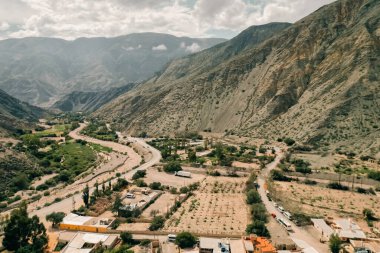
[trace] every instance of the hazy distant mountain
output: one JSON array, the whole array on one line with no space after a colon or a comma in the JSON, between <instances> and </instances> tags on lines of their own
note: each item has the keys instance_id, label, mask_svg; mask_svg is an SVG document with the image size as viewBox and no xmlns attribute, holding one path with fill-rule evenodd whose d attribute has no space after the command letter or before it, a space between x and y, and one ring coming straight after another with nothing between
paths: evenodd
<instances>
[{"instance_id":1,"label":"hazy distant mountain","mask_svg":"<svg viewBox=\"0 0 380 253\"><path fill-rule=\"evenodd\" d=\"M51 38L35 38L9 39L0 41L0 88L17 98L35 105L52 104L57 98L74 91L94 91L107 90L113 87L119 87L132 82L138 82L148 78L161 69L172 59L208 48L226 40L213 38L207 39L196 39L185 37L177 37L165 34L149 33L142 33L110 38L80 38L73 41Z\"/></svg>"},{"instance_id":2,"label":"hazy distant mountain","mask_svg":"<svg viewBox=\"0 0 380 253\"><path fill-rule=\"evenodd\" d=\"M4 92L5 91L0 90L0 134L7 132L12 132L19 128L27 126L32 126L33 122L37 122L40 117L44 114L44 110L40 108L32 106L13 97Z\"/></svg>"},{"instance_id":3,"label":"hazy distant mountain","mask_svg":"<svg viewBox=\"0 0 380 253\"><path fill-rule=\"evenodd\" d=\"M51 108L54 109L58 109L64 112L92 112L96 110L102 106L107 103L135 87L137 84L130 84L120 87L112 88L106 91L89 92L75 91L66 95L61 99L55 103Z\"/></svg>"},{"instance_id":4,"label":"hazy distant mountain","mask_svg":"<svg viewBox=\"0 0 380 253\"><path fill-rule=\"evenodd\" d=\"M134 132L147 131L153 133L172 133L176 131L210 129L216 132L231 132L253 137L273 138L288 136L304 142L312 143L328 149L340 148L375 153L380 145L380 0L339 0L318 10L312 14L290 26L284 25L265 37L249 36L257 33L263 36L280 24L275 24L253 27L238 36L232 40L199 53L173 61L168 67L153 79L120 97L100 109L95 115L114 122L121 129Z\"/></svg>"}]
</instances>

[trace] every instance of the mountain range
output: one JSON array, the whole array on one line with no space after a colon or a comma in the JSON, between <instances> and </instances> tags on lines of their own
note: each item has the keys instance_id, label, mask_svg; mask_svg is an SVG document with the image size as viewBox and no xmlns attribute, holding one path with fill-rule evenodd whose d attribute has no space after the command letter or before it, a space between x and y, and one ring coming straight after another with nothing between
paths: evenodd
<instances>
[{"instance_id":1,"label":"mountain range","mask_svg":"<svg viewBox=\"0 0 380 253\"><path fill-rule=\"evenodd\" d=\"M34 105L49 106L67 94L80 91L90 92L97 91L105 91L111 88L124 86L130 83L140 82L148 78L161 69L172 59L187 55L210 47L224 41L216 38L196 39L185 37L176 37L171 35L154 33L140 33L111 38L81 38L71 41L53 38L32 38L8 39L0 41L0 88L16 98Z\"/></svg>"},{"instance_id":2,"label":"mountain range","mask_svg":"<svg viewBox=\"0 0 380 253\"><path fill-rule=\"evenodd\" d=\"M13 97L9 95L4 91L0 90L0 135L6 135L10 133L14 132L19 129L31 126L38 121L38 119L44 115L45 111L38 107L32 106Z\"/></svg>"},{"instance_id":3,"label":"mountain range","mask_svg":"<svg viewBox=\"0 0 380 253\"><path fill-rule=\"evenodd\" d=\"M182 131L197 131L208 130L254 137L274 139L281 137L291 137L299 141L317 146L324 150L332 149L355 150L374 153L379 152L380 140L379 124L380 116L380 0L340 0L323 7L294 24L278 23L251 27L231 40L206 50L171 61L169 65L149 80L115 99L98 110L94 115L114 124L117 128L135 133L146 131L152 134L164 134Z\"/></svg>"}]
</instances>

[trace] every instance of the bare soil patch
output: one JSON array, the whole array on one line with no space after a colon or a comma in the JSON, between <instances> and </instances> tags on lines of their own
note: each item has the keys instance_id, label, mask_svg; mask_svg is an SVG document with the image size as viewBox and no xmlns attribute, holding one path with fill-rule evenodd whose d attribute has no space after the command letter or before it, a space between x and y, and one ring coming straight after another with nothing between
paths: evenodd
<instances>
[{"instance_id":1,"label":"bare soil patch","mask_svg":"<svg viewBox=\"0 0 380 253\"><path fill-rule=\"evenodd\" d=\"M245 202L245 197L244 190L246 178L238 178L218 177L216 178L208 177L202 183L200 187L177 211L166 223L164 230L175 232L184 231L184 230L196 233L219 234L243 234L249 221L249 209Z\"/></svg>"}]
</instances>

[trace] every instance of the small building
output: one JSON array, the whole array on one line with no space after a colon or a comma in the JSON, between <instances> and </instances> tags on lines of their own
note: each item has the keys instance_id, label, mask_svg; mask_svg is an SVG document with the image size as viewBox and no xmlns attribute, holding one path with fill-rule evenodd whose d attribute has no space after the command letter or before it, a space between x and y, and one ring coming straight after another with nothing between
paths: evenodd
<instances>
[{"instance_id":1,"label":"small building","mask_svg":"<svg viewBox=\"0 0 380 253\"><path fill-rule=\"evenodd\" d=\"M118 235L114 235L94 233L88 233L78 232L72 237L67 237L67 233L60 234L59 238L59 242L65 242L68 244L60 251L63 253L89 253L93 252L97 248L101 247L105 249L110 249L114 248L117 243L118 243L119 239Z\"/></svg>"},{"instance_id":2,"label":"small building","mask_svg":"<svg viewBox=\"0 0 380 253\"><path fill-rule=\"evenodd\" d=\"M267 238L263 237L259 237L255 235L251 235L249 236L245 236L242 238L244 247L246 253L276 253L277 251L275 247Z\"/></svg>"},{"instance_id":3,"label":"small building","mask_svg":"<svg viewBox=\"0 0 380 253\"><path fill-rule=\"evenodd\" d=\"M200 238L199 247L199 253L230 253L230 244L228 240L223 239L209 238L202 237Z\"/></svg>"},{"instance_id":4,"label":"small building","mask_svg":"<svg viewBox=\"0 0 380 253\"><path fill-rule=\"evenodd\" d=\"M101 233L105 233L113 223L116 219L102 218L86 216L81 216L73 213L69 213L63 220L58 227L62 230L72 230L90 232Z\"/></svg>"},{"instance_id":5,"label":"small building","mask_svg":"<svg viewBox=\"0 0 380 253\"><path fill-rule=\"evenodd\" d=\"M357 224L350 219L339 219L334 221L332 225L338 235L342 240L347 241L351 239L366 239L366 235L365 234Z\"/></svg>"},{"instance_id":6,"label":"small building","mask_svg":"<svg viewBox=\"0 0 380 253\"><path fill-rule=\"evenodd\" d=\"M311 219L312 222L314 226L321 234L321 240L324 241L328 241L331 235L335 233L334 232L332 228L326 223L324 219Z\"/></svg>"}]
</instances>

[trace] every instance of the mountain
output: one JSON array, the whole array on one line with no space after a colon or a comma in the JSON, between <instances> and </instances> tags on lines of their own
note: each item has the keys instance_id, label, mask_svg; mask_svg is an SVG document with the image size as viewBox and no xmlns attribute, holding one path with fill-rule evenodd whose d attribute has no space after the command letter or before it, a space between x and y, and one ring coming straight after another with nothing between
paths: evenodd
<instances>
[{"instance_id":1,"label":"mountain","mask_svg":"<svg viewBox=\"0 0 380 253\"><path fill-rule=\"evenodd\" d=\"M32 106L13 97L9 95L4 91L0 90L0 134L4 134L6 132L14 132L18 128L31 126L35 122L37 122L40 117L46 112L39 107Z\"/></svg>"},{"instance_id":2,"label":"mountain","mask_svg":"<svg viewBox=\"0 0 380 253\"><path fill-rule=\"evenodd\" d=\"M122 94L127 92L137 85L132 83L124 86L109 89L109 90L105 91L91 92L87 92L75 91L71 93L66 95L61 99L52 105L51 109L57 109L64 112L92 112L96 110L105 104L115 99Z\"/></svg>"},{"instance_id":3,"label":"mountain","mask_svg":"<svg viewBox=\"0 0 380 253\"><path fill-rule=\"evenodd\" d=\"M150 77L160 70L172 59L190 54L210 47L226 40L223 39L212 38L206 39L196 39L185 37L176 37L171 35L154 33L140 33L112 38L81 38L71 41L52 38L33 38L11 39L0 41L0 89L7 91L10 95L34 105L51 105L59 98L74 91L103 91L113 87L119 87L132 82L140 82Z\"/></svg>"},{"instance_id":4,"label":"mountain","mask_svg":"<svg viewBox=\"0 0 380 253\"><path fill-rule=\"evenodd\" d=\"M210 129L215 132L233 133L246 136L273 139L286 136L301 142L313 144L324 150L340 149L347 150L359 150L370 153L377 152L380 144L379 120L380 90L380 0L340 0L323 7L301 20L284 29L280 29L267 38L253 40L252 37L240 35L225 44L174 61L154 78L99 109L94 115L114 122L120 129L136 132L145 131L157 134L181 131ZM264 25L250 28L250 32L263 29L271 29Z\"/></svg>"}]
</instances>

